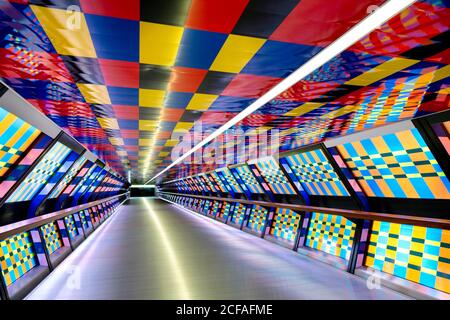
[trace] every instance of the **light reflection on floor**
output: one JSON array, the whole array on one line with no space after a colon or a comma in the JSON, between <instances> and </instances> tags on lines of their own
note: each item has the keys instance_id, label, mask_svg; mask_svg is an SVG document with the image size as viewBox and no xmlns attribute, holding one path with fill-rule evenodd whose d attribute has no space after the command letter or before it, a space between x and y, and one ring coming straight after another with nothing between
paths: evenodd
<instances>
[{"instance_id":1,"label":"light reflection on floor","mask_svg":"<svg viewBox=\"0 0 450 320\"><path fill-rule=\"evenodd\" d=\"M191 213L160 200L140 198L131 200L115 215L72 254L38 287L29 295L29 299L236 299L405 299L403 295L385 288L370 290L362 279L274 244L208 218Z\"/></svg>"}]
</instances>

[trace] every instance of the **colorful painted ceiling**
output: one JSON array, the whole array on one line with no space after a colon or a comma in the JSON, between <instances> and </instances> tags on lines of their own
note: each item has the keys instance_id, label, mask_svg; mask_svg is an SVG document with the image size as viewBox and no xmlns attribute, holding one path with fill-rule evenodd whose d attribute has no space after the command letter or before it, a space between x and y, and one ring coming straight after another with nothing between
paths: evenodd
<instances>
[{"instance_id":1,"label":"colorful painted ceiling","mask_svg":"<svg viewBox=\"0 0 450 320\"><path fill-rule=\"evenodd\" d=\"M172 162L172 153L182 137L186 137L201 123L204 130L203 137L215 130L243 109L382 4L382 0L191 0L126 1L112 0L10 1L0 0L0 78L123 176L131 172L133 182L145 182ZM237 125L234 132L243 131L280 129L280 150L286 150L387 123L440 111L449 108L448 86L450 52L448 48L450 12L449 4L442 0L430 0L417 2L306 78L295 85ZM191 174L221 165L189 163L175 167L169 173L170 177ZM216 139L228 146L238 142L228 141L225 134ZM239 162L237 157L227 161Z\"/></svg>"}]
</instances>

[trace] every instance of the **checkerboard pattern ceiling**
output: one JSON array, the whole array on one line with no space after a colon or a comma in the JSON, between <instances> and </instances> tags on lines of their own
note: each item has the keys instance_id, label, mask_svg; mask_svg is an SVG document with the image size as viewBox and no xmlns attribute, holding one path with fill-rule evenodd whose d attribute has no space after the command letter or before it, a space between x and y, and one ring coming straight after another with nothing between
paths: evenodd
<instances>
[{"instance_id":1,"label":"checkerboard pattern ceiling","mask_svg":"<svg viewBox=\"0 0 450 320\"><path fill-rule=\"evenodd\" d=\"M26 99L98 156L123 177L131 170L133 182L145 182L172 162L171 153L181 137L189 133L200 122L210 133L230 119L366 16L384 0L213 0L154 0L150 1L88 0L0 0L0 77ZM277 128L281 130L281 151L390 122L438 111L448 108L448 24L450 11L443 0L428 0L417 2L306 78L242 121L235 127L246 130ZM168 175L187 175L210 169L215 166L192 164L175 167Z\"/></svg>"}]
</instances>

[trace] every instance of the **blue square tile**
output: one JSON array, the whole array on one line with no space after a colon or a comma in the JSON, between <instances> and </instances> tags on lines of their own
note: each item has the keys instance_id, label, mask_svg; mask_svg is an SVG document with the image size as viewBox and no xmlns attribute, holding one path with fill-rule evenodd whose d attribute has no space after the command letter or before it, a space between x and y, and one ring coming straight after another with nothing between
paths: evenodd
<instances>
[{"instance_id":1,"label":"blue square tile","mask_svg":"<svg viewBox=\"0 0 450 320\"><path fill-rule=\"evenodd\" d=\"M138 105L139 101L139 93L138 89L134 88L111 87L110 87L108 87L108 90L111 101L112 104L125 105Z\"/></svg>"},{"instance_id":2,"label":"blue square tile","mask_svg":"<svg viewBox=\"0 0 450 320\"><path fill-rule=\"evenodd\" d=\"M135 21L88 14L85 14L86 19L90 32L91 36L98 58L132 61L139 62L139 21Z\"/></svg>"},{"instance_id":3,"label":"blue square tile","mask_svg":"<svg viewBox=\"0 0 450 320\"><path fill-rule=\"evenodd\" d=\"M227 37L226 34L189 29L185 29L183 35L178 52L178 55L176 61L176 65L185 67L205 69L209 69L209 68L220 50Z\"/></svg>"},{"instance_id":4,"label":"blue square tile","mask_svg":"<svg viewBox=\"0 0 450 320\"><path fill-rule=\"evenodd\" d=\"M286 77L306 62L315 54L320 51L319 47L281 42L277 41L268 40L248 63L243 69L241 73L277 77Z\"/></svg>"}]
</instances>

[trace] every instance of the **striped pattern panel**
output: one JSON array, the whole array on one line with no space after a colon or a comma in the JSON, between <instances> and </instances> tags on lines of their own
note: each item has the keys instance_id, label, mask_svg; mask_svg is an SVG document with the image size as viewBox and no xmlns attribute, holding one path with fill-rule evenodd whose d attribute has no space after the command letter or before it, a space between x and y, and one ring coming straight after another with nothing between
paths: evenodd
<instances>
[{"instance_id":1,"label":"striped pattern panel","mask_svg":"<svg viewBox=\"0 0 450 320\"><path fill-rule=\"evenodd\" d=\"M68 233L71 239L76 238L74 237L78 236L78 230L76 227L75 221L74 220L73 215L70 215L64 218L64 219Z\"/></svg>"},{"instance_id":2,"label":"striped pattern panel","mask_svg":"<svg viewBox=\"0 0 450 320\"><path fill-rule=\"evenodd\" d=\"M63 246L63 243L57 226L55 221L41 227L41 229L43 236L45 244L49 253L50 254L51 254Z\"/></svg>"},{"instance_id":3,"label":"striped pattern panel","mask_svg":"<svg viewBox=\"0 0 450 320\"><path fill-rule=\"evenodd\" d=\"M241 179L251 193L258 194L263 194L264 190L254 176L248 165L243 165L235 168Z\"/></svg>"},{"instance_id":4,"label":"striped pattern panel","mask_svg":"<svg viewBox=\"0 0 450 320\"><path fill-rule=\"evenodd\" d=\"M266 208L257 205L253 205L247 225L250 229L256 232L261 233L263 232L268 211Z\"/></svg>"},{"instance_id":5,"label":"striped pattern panel","mask_svg":"<svg viewBox=\"0 0 450 320\"><path fill-rule=\"evenodd\" d=\"M450 183L417 129L409 130L345 144L337 147L347 165L352 171L356 179L367 196L374 197L383 197L437 199L450 199Z\"/></svg>"},{"instance_id":6,"label":"striped pattern panel","mask_svg":"<svg viewBox=\"0 0 450 320\"><path fill-rule=\"evenodd\" d=\"M88 170L82 178L78 185L74 188L70 194L70 196L73 196L82 192L86 189L99 172L98 170L99 170L97 165L93 164Z\"/></svg>"},{"instance_id":7,"label":"striped pattern panel","mask_svg":"<svg viewBox=\"0 0 450 320\"><path fill-rule=\"evenodd\" d=\"M40 133L40 131L24 121L0 107L0 178L4 175L11 166L17 162L27 148L33 143Z\"/></svg>"},{"instance_id":8,"label":"striped pattern panel","mask_svg":"<svg viewBox=\"0 0 450 320\"><path fill-rule=\"evenodd\" d=\"M398 224L386 222L374 221L370 238L370 243L365 264L369 267L430 287L449 293L450 293L450 230L445 230L408 225Z\"/></svg>"},{"instance_id":9,"label":"striped pattern panel","mask_svg":"<svg viewBox=\"0 0 450 320\"><path fill-rule=\"evenodd\" d=\"M247 208L244 204L239 203L234 206L233 213L232 217L230 221L234 224L239 225L239 226L242 225L245 215Z\"/></svg>"},{"instance_id":10,"label":"striped pattern panel","mask_svg":"<svg viewBox=\"0 0 450 320\"><path fill-rule=\"evenodd\" d=\"M38 264L36 254L34 250L32 240L30 235L27 231L23 233L18 234L1 241L0 244L0 264L3 277L7 286L11 285Z\"/></svg>"},{"instance_id":11,"label":"striped pattern panel","mask_svg":"<svg viewBox=\"0 0 450 320\"><path fill-rule=\"evenodd\" d=\"M285 158L294 175L302 185L305 190L309 195L326 196L349 196L348 192L330 163L321 149L317 149L288 156Z\"/></svg>"},{"instance_id":12,"label":"striped pattern panel","mask_svg":"<svg viewBox=\"0 0 450 320\"><path fill-rule=\"evenodd\" d=\"M44 156L42 159L7 200L8 203L12 202L27 201L31 200L34 195L42 188L61 165L66 157L70 152L70 149L61 143L57 142Z\"/></svg>"},{"instance_id":13,"label":"striped pattern panel","mask_svg":"<svg viewBox=\"0 0 450 320\"><path fill-rule=\"evenodd\" d=\"M294 242L297 231L300 223L301 215L294 211L289 209L277 208L276 212L271 224L270 235L278 239L282 239L290 242Z\"/></svg>"},{"instance_id":14,"label":"striped pattern panel","mask_svg":"<svg viewBox=\"0 0 450 320\"><path fill-rule=\"evenodd\" d=\"M295 195L296 193L294 189L285 176L276 162L272 158L267 160L262 160L256 163L256 166L267 183L269 187L274 194L282 194Z\"/></svg>"},{"instance_id":15,"label":"striped pattern panel","mask_svg":"<svg viewBox=\"0 0 450 320\"><path fill-rule=\"evenodd\" d=\"M306 246L318 250L340 257L344 259L348 260L350 257L356 225L349 220L341 216L313 212L311 219L306 242Z\"/></svg>"}]
</instances>

